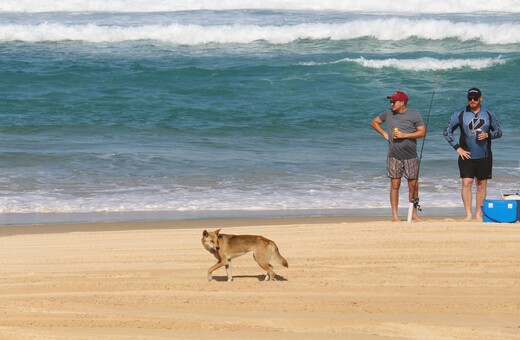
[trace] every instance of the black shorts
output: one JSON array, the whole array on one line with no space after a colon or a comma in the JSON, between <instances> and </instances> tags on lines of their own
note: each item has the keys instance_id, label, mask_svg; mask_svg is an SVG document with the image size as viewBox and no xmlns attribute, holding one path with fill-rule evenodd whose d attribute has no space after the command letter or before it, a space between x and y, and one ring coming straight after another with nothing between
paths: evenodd
<instances>
[{"instance_id":1,"label":"black shorts","mask_svg":"<svg viewBox=\"0 0 520 340\"><path fill-rule=\"evenodd\" d=\"M481 159L466 159L464 160L459 156L458 163L460 174L460 178L477 178L478 180L491 179L492 177L492 157L489 157Z\"/></svg>"}]
</instances>

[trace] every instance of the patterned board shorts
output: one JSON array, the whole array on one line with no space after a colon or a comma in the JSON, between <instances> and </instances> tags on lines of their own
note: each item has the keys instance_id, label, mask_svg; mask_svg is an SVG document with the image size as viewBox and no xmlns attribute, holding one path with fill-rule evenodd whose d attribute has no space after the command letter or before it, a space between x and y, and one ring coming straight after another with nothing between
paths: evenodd
<instances>
[{"instance_id":1,"label":"patterned board shorts","mask_svg":"<svg viewBox=\"0 0 520 340\"><path fill-rule=\"evenodd\" d=\"M387 175L389 178L398 179L402 178L404 173L405 178L410 179L417 179L419 170L419 163L418 158L414 158L405 160L401 160L393 158L387 157Z\"/></svg>"}]
</instances>

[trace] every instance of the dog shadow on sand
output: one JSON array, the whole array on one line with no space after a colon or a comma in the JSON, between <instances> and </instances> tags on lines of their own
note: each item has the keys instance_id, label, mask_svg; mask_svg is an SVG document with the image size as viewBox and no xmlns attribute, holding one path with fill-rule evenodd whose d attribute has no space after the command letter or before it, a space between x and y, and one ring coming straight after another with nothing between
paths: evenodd
<instances>
[{"instance_id":1,"label":"dog shadow on sand","mask_svg":"<svg viewBox=\"0 0 520 340\"><path fill-rule=\"evenodd\" d=\"M260 281L264 281L266 275L265 274L261 274L259 275L233 275L233 279L250 278L257 278L259 282ZM224 282L227 281L228 277L226 276L213 276L213 280L220 282ZM288 281L286 278L280 275L276 274L275 276L275 280L278 281Z\"/></svg>"}]
</instances>

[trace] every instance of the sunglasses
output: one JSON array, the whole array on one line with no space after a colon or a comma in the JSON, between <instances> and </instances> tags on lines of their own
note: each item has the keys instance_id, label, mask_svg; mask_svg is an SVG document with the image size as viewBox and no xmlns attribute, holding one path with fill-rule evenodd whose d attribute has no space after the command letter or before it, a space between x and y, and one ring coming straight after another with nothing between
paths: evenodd
<instances>
[{"instance_id":1,"label":"sunglasses","mask_svg":"<svg viewBox=\"0 0 520 340\"><path fill-rule=\"evenodd\" d=\"M468 97L468 99L467 97L468 101L479 101L479 97Z\"/></svg>"}]
</instances>

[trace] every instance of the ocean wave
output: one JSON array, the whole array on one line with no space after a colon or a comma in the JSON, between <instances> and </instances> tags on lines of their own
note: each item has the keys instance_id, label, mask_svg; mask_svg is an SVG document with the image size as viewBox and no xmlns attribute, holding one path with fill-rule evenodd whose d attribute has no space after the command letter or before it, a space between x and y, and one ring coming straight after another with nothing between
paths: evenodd
<instances>
[{"instance_id":1,"label":"ocean wave","mask_svg":"<svg viewBox=\"0 0 520 340\"><path fill-rule=\"evenodd\" d=\"M419 20L390 18L391 19L358 20L337 24L316 23L285 26L233 25L215 25L207 26L191 24L150 25L136 26L105 26L93 24L75 25L56 23L43 23L35 25L26 25L12 24L0 25L0 41L22 41L26 42L55 41L116 42L143 40L153 40L179 44L192 45L211 43L250 43L261 40L276 44L286 44L300 39L321 40L325 39L336 40L346 40L370 37L380 40L396 41L414 37L429 40L457 39L461 41L478 40L485 44L520 44L520 24L510 23L495 24L485 23L455 22L444 20L423 19Z\"/></svg>"},{"instance_id":2,"label":"ocean wave","mask_svg":"<svg viewBox=\"0 0 520 340\"><path fill-rule=\"evenodd\" d=\"M42 12L167 12L197 10L265 9L282 10L309 10L350 12L405 13L464 13L487 12L520 13L520 2L513 0L490 1L486 0L474 0L470 2L463 0L446 0L432 1L400 0L398 7L393 0L366 1L350 0L339 1L335 0L207 0L194 1L190 0L122 0L118 1L96 0L41 0L37 1L31 0L1 0L0 5L0 12L29 12L33 13Z\"/></svg>"},{"instance_id":3,"label":"ocean wave","mask_svg":"<svg viewBox=\"0 0 520 340\"><path fill-rule=\"evenodd\" d=\"M488 68L506 63L507 60L499 57L495 58L458 59L439 59L426 57L414 59L398 59L394 58L384 59L366 59L362 57L357 58L346 58L336 61L328 63L305 62L300 64L310 66L328 64L351 62L356 63L363 66L363 67L379 69L388 67L389 68L395 68L400 70L423 71L431 70L435 71L455 69L468 68L479 70Z\"/></svg>"}]
</instances>

